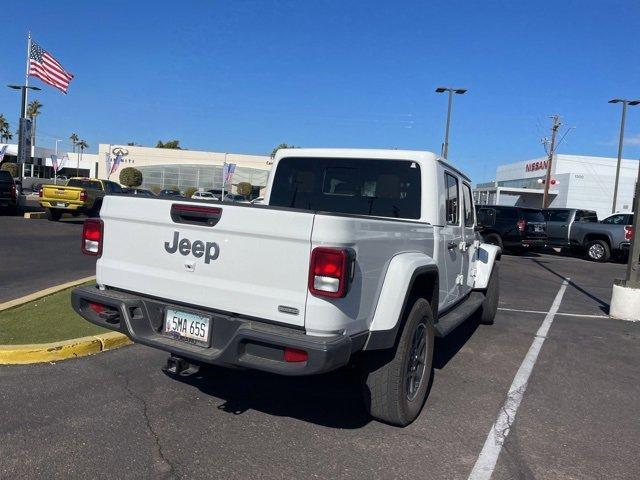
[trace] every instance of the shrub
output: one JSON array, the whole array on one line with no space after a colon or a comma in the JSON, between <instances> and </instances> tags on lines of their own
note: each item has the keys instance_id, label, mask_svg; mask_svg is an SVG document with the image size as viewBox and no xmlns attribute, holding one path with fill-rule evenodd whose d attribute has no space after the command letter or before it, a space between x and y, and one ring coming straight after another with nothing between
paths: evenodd
<instances>
[{"instance_id":1,"label":"shrub","mask_svg":"<svg viewBox=\"0 0 640 480\"><path fill-rule=\"evenodd\" d=\"M127 187L138 187L142 184L143 180L142 172L134 167L126 167L121 170L119 177L119 182Z\"/></svg>"},{"instance_id":2,"label":"shrub","mask_svg":"<svg viewBox=\"0 0 640 480\"><path fill-rule=\"evenodd\" d=\"M195 187L188 187L185 191L185 195L187 198L191 198L191 197L198 189Z\"/></svg>"},{"instance_id":3,"label":"shrub","mask_svg":"<svg viewBox=\"0 0 640 480\"><path fill-rule=\"evenodd\" d=\"M1 168L1 170L9 171L13 178L14 177L18 177L19 171L19 166L15 163L4 163Z\"/></svg>"},{"instance_id":4,"label":"shrub","mask_svg":"<svg viewBox=\"0 0 640 480\"><path fill-rule=\"evenodd\" d=\"M236 189L238 194L241 195L248 196L251 194L252 190L252 185L248 182L240 182L239 184L238 182Z\"/></svg>"}]
</instances>

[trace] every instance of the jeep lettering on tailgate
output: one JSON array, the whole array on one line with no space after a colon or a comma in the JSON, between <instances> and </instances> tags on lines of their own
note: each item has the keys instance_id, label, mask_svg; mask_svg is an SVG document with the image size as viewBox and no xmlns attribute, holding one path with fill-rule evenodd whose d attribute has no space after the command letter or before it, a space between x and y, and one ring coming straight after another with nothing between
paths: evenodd
<instances>
[{"instance_id":1,"label":"jeep lettering on tailgate","mask_svg":"<svg viewBox=\"0 0 640 480\"><path fill-rule=\"evenodd\" d=\"M219 245L215 242L205 242L198 240L192 242L185 238L179 239L179 231L174 231L172 243L168 242L163 243L165 249L170 255L178 251L181 255L186 256L190 253L196 258L200 258L204 256L204 261L207 265L213 260L217 259L219 255Z\"/></svg>"}]
</instances>

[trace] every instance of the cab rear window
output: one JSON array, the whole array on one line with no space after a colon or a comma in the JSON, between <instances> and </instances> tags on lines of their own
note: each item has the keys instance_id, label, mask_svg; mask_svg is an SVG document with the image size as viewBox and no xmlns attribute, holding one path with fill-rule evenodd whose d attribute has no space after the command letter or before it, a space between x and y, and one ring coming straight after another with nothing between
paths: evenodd
<instances>
[{"instance_id":1,"label":"cab rear window","mask_svg":"<svg viewBox=\"0 0 640 480\"><path fill-rule=\"evenodd\" d=\"M67 186L72 187L76 187L91 190L102 190L102 186L100 182L87 179L70 179L67 184Z\"/></svg>"},{"instance_id":2,"label":"cab rear window","mask_svg":"<svg viewBox=\"0 0 640 480\"><path fill-rule=\"evenodd\" d=\"M351 159L333 158L286 158L279 161L273 183L269 205L276 206L339 213L411 219L420 219L421 187L419 166L416 162L401 160Z\"/></svg>"},{"instance_id":3,"label":"cab rear window","mask_svg":"<svg viewBox=\"0 0 640 480\"><path fill-rule=\"evenodd\" d=\"M10 173L9 171L4 170L0 170L0 183L11 183L13 182L13 178Z\"/></svg>"}]
</instances>

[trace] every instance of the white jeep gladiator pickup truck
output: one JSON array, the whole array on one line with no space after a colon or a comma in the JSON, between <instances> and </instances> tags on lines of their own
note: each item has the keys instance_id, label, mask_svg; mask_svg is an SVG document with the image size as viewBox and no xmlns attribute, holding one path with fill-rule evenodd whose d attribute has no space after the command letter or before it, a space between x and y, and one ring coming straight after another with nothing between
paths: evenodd
<instances>
[{"instance_id":1,"label":"white jeep gladiator pickup truck","mask_svg":"<svg viewBox=\"0 0 640 480\"><path fill-rule=\"evenodd\" d=\"M481 243L475 229L475 214L469 178L434 153L412 151L341 149L280 149L274 161L263 205L122 196L105 196L99 219L86 219L83 231L83 253L97 256L96 285L75 288L71 300L76 311L92 323L124 333L135 342L170 352L169 370L180 373L191 365L211 364L251 368L286 375L307 375L330 371L353 362L363 369L365 402L373 418L404 427L417 417L425 401L432 372L434 337L445 335L475 313L481 322L492 323L497 309L499 247Z\"/></svg>"}]
</instances>

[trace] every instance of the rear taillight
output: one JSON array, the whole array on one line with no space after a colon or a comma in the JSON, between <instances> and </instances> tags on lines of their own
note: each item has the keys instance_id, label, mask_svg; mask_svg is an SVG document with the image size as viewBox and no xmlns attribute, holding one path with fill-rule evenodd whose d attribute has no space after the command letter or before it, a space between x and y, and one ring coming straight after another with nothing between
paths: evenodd
<instances>
[{"instance_id":1,"label":"rear taillight","mask_svg":"<svg viewBox=\"0 0 640 480\"><path fill-rule=\"evenodd\" d=\"M43 188L40 188L38 192L38 195L41 199L43 196Z\"/></svg>"},{"instance_id":2,"label":"rear taillight","mask_svg":"<svg viewBox=\"0 0 640 480\"><path fill-rule=\"evenodd\" d=\"M321 247L317 247L312 251L311 258L308 285L310 293L316 296L334 298L340 298L346 295L350 278L351 264L352 260L349 251L345 249L341 249Z\"/></svg>"},{"instance_id":3,"label":"rear taillight","mask_svg":"<svg viewBox=\"0 0 640 480\"><path fill-rule=\"evenodd\" d=\"M12 197L16 198L17 196L17 192L16 185L14 184L12 184L10 193Z\"/></svg>"},{"instance_id":4,"label":"rear taillight","mask_svg":"<svg viewBox=\"0 0 640 480\"><path fill-rule=\"evenodd\" d=\"M82 238L82 253L94 256L101 256L102 251L103 231L103 223L101 219L86 219L84 222Z\"/></svg>"},{"instance_id":5,"label":"rear taillight","mask_svg":"<svg viewBox=\"0 0 640 480\"><path fill-rule=\"evenodd\" d=\"M521 232L525 232L526 226L526 220L522 219L517 222L517 224L518 230Z\"/></svg>"},{"instance_id":6,"label":"rear taillight","mask_svg":"<svg viewBox=\"0 0 640 480\"><path fill-rule=\"evenodd\" d=\"M93 302L89 302L89 305L90 309L99 314L105 311L105 306L102 304Z\"/></svg>"},{"instance_id":7,"label":"rear taillight","mask_svg":"<svg viewBox=\"0 0 640 480\"><path fill-rule=\"evenodd\" d=\"M284 347L284 358L285 362L295 363L300 362L306 362L308 359L308 354L306 351L288 347Z\"/></svg>"},{"instance_id":8,"label":"rear taillight","mask_svg":"<svg viewBox=\"0 0 640 480\"><path fill-rule=\"evenodd\" d=\"M625 239L627 241L631 241L634 235L634 227L630 225L628 225L624 227Z\"/></svg>"},{"instance_id":9,"label":"rear taillight","mask_svg":"<svg viewBox=\"0 0 640 480\"><path fill-rule=\"evenodd\" d=\"M87 200L88 196L86 191L82 190L79 195L79 200L83 202L85 202Z\"/></svg>"}]
</instances>

